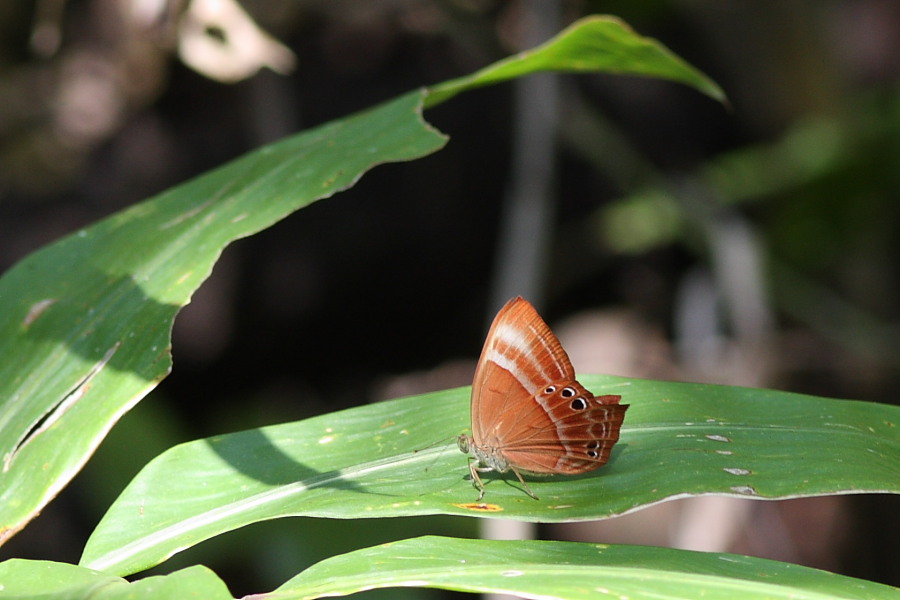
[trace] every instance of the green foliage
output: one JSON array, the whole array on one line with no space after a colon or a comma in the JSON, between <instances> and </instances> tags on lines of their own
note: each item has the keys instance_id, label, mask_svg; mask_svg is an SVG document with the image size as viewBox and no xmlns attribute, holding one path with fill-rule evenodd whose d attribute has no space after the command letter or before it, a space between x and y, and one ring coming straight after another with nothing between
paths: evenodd
<instances>
[{"instance_id":1,"label":"green foliage","mask_svg":"<svg viewBox=\"0 0 900 600\"><path fill-rule=\"evenodd\" d=\"M488 476L487 508L474 504L476 493L466 478L466 462L453 443L434 445L437 440L450 440L467 426L468 387L359 407L298 422L278 425L178 445L150 462L112 506L87 543L81 565L121 576L144 570L203 539L262 520L290 516L308 516L344 519L449 514L554 522L606 518L677 496L711 494L769 499L851 492L900 492L895 466L900 462L900 443L896 431L900 413L895 407L870 403L834 400L759 389L588 376L581 380L598 394L619 393L633 403L609 465L584 476L537 478L530 484L541 500L535 501L520 490L514 477L504 482ZM365 460L360 460L359 448L367 448Z\"/></svg>"},{"instance_id":2,"label":"green foliage","mask_svg":"<svg viewBox=\"0 0 900 600\"><path fill-rule=\"evenodd\" d=\"M896 408L757 390L596 377L583 379L597 391L623 391L632 407L610 465L590 476L534 482L538 503L512 485L491 479L486 500L497 513L470 506L476 495L465 478L465 459L451 447L432 445L466 428L467 391L455 390L358 408L303 421L200 440L172 448L147 466L116 501L87 543L81 566L15 559L0 564L0 598L116 598L229 597L220 579L202 566L128 583L117 576L138 572L214 535L258 521L292 515L350 518L441 513L554 521L605 517L679 495L720 494L771 498L832 493L898 492L895 466L900 458ZM594 17L575 24L549 43L465 77L420 91L268 146L35 252L0 278L0 441L4 463L0 478L0 541L24 527L80 469L116 421L169 373L172 320L208 275L226 244L264 229L298 209L347 188L377 164L417 159L441 148L447 139L422 120L421 111L468 89L543 70L600 71L661 77L685 83L717 99L724 97L716 85L654 41L639 37L615 19ZM527 596L581 598L602 591L619 596L730 597L736 588L752 597L888 597L895 589L758 559L667 550L560 543L506 542L421 538L335 557L287 582L274 597L296 598L349 593L368 587L421 585L475 591L507 591Z\"/></svg>"},{"instance_id":3,"label":"green foliage","mask_svg":"<svg viewBox=\"0 0 900 600\"><path fill-rule=\"evenodd\" d=\"M18 530L75 475L118 418L158 384L171 369L170 339L174 317L211 271L224 246L234 240L258 232L304 206L353 185L364 172L381 163L416 159L442 147L446 139L420 119L421 92L414 92L368 112L328 124L264 148L71 235L27 257L0 279L0 397L3 403L0 424L0 445L3 449L3 469L0 476L0 541Z\"/></svg>"},{"instance_id":4,"label":"green foliage","mask_svg":"<svg viewBox=\"0 0 900 600\"><path fill-rule=\"evenodd\" d=\"M688 552L662 548L542 541L493 541L422 537L362 550L322 561L275 590L276 598L315 598L327 595L342 595L374 587L422 585L482 593L507 593L529 598L593 599L600 597L632 598L637 600L665 598L744 599L848 598L869 600L897 597L897 589L794 565L732 554Z\"/></svg>"},{"instance_id":5,"label":"green foliage","mask_svg":"<svg viewBox=\"0 0 900 600\"><path fill-rule=\"evenodd\" d=\"M64 563L11 559L0 564L0 597L10 599L33 600L41 599L66 600L77 600L88 598L95 600L170 600L174 598L202 598L206 600L226 600L232 598L223 582L208 569L202 566L195 566L163 576L149 577L133 583L117 577Z\"/></svg>"}]
</instances>

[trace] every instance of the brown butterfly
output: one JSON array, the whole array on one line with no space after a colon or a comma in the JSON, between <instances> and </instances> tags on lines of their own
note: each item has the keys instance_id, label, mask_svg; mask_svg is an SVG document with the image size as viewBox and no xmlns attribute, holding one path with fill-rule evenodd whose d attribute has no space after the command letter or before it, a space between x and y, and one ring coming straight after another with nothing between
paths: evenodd
<instances>
[{"instance_id":1,"label":"brown butterfly","mask_svg":"<svg viewBox=\"0 0 900 600\"><path fill-rule=\"evenodd\" d=\"M469 454L469 469L474 487L479 490L479 502L486 491L479 472L496 471L502 473L512 470L532 498L538 499L523 480L521 473L537 475L565 474L570 475L588 472L605 464L617 439L628 405L619 405L620 395L594 396L577 381L570 360L558 340L528 301L518 297L510 300L497 314L488 333L476 370L471 397L472 436L460 435L457 440L460 451Z\"/></svg>"}]
</instances>

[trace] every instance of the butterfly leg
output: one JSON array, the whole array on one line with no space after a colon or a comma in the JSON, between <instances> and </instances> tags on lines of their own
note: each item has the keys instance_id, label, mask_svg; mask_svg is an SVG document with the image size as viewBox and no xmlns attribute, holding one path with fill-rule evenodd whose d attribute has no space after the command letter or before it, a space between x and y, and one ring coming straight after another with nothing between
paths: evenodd
<instances>
[{"instance_id":1,"label":"butterfly leg","mask_svg":"<svg viewBox=\"0 0 900 600\"><path fill-rule=\"evenodd\" d=\"M485 472L495 471L494 467L480 467L477 460L470 456L469 463L469 467L471 479L474 487L480 492L476 502L481 502L485 493L485 487L483 482L478 473ZM522 485L524 490L529 496L535 500L539 500L524 480L519 471L510 465L509 469L512 470Z\"/></svg>"},{"instance_id":2,"label":"butterfly leg","mask_svg":"<svg viewBox=\"0 0 900 600\"><path fill-rule=\"evenodd\" d=\"M480 491L476 502L480 502L483 498L485 491L484 485L479 475L478 476L479 467L477 467L477 460L470 456L468 464L473 487ZM490 470L488 469L480 469L483 470Z\"/></svg>"},{"instance_id":3,"label":"butterfly leg","mask_svg":"<svg viewBox=\"0 0 900 600\"><path fill-rule=\"evenodd\" d=\"M532 491L529 486L528 486L519 472L516 468L510 465L510 470L512 470L522 485L527 494L535 500L540 500Z\"/></svg>"}]
</instances>

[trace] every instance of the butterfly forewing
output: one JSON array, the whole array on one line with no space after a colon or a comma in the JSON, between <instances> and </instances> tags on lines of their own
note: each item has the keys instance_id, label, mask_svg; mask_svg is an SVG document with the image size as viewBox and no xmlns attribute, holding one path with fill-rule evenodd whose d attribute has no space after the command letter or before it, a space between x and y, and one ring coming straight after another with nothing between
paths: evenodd
<instances>
[{"instance_id":1,"label":"butterfly forewing","mask_svg":"<svg viewBox=\"0 0 900 600\"><path fill-rule=\"evenodd\" d=\"M574 379L574 372L568 357L557 339L531 305L521 297L510 300L499 312L492 324L475 373L471 406L474 438L477 443L498 425L498 421L504 416L504 408L521 399L522 395L531 397L554 381Z\"/></svg>"}]
</instances>

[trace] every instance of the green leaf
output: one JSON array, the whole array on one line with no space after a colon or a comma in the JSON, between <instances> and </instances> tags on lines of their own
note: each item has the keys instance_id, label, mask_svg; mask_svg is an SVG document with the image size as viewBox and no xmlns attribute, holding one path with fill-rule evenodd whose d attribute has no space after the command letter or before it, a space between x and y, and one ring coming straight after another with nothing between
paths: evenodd
<instances>
[{"instance_id":1,"label":"green leaf","mask_svg":"<svg viewBox=\"0 0 900 600\"><path fill-rule=\"evenodd\" d=\"M577 21L546 43L493 64L472 74L429 87L425 105L429 107L439 104L466 90L493 84L540 71L581 72L603 72L616 74L652 77L679 82L692 87L718 101L726 102L725 94L717 84L681 59L658 41L640 36L618 18L607 16L592 16Z\"/></svg>"},{"instance_id":2,"label":"green leaf","mask_svg":"<svg viewBox=\"0 0 900 600\"><path fill-rule=\"evenodd\" d=\"M509 518L546 522L595 519L625 513L666 499L691 495L714 494L753 498L782 498L842 493L877 492L900 493L900 407L829 399L769 390L627 379L608 376L585 376L580 378L595 394L620 394L631 405L610 462L599 470L577 477L533 478L529 484L540 500L527 497L514 477L486 474L485 504L474 504L477 495L467 478L466 458L456 450L455 437L468 428L468 387L365 406L301 421L191 442L171 449L148 464L114 503L89 540L81 561L84 566L119 574L139 571L207 538L260 520L289 516L347 518L447 514Z\"/></svg>"},{"instance_id":3,"label":"green leaf","mask_svg":"<svg viewBox=\"0 0 900 600\"><path fill-rule=\"evenodd\" d=\"M440 149L447 139L421 120L421 92L415 92L366 112L313 129L257 151L67 237L25 258L0 280L0 543L17 531L75 475L118 418L127 411L167 375L171 366L170 335L175 315L207 277L225 245L269 226L298 209L353 185L362 174L378 164L415 159Z\"/></svg>"},{"instance_id":4,"label":"green leaf","mask_svg":"<svg viewBox=\"0 0 900 600\"><path fill-rule=\"evenodd\" d=\"M464 90L542 70L603 71L659 76L684 82L721 99L720 89L657 43L639 37L614 18L589 18L576 23L549 43L465 78L407 95L374 109L317 128L262 149L69 236L29 256L0 278L0 544L22 528L79 470L116 421L166 376L171 368L170 335L175 315L209 274L222 249L232 241L260 231L302 207L353 185L364 172L378 164L416 159L440 149L447 139L421 120L422 97L432 106Z\"/></svg>"},{"instance_id":5,"label":"green leaf","mask_svg":"<svg viewBox=\"0 0 900 600\"><path fill-rule=\"evenodd\" d=\"M345 595L369 589L389 587L432 587L469 592L512 594L525 598L580 600L604 597L654 600L666 599L753 600L845 598L862 600L897 599L900 589L804 567L741 555L694 552L661 548L544 541L495 541L458 539L442 537L421 537L364 549L330 558L314 565L265 597L282 600Z\"/></svg>"},{"instance_id":6,"label":"green leaf","mask_svg":"<svg viewBox=\"0 0 900 600\"><path fill-rule=\"evenodd\" d=\"M229 600L233 598L224 584L213 572L203 566L195 566L164 576L151 577L131 583L123 579L65 563L14 559L0 563L0 600L81 600L88 598L95 600L163 600L195 598L207 600Z\"/></svg>"}]
</instances>

